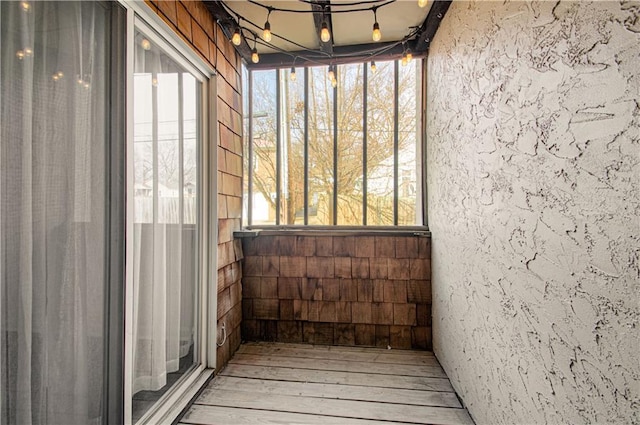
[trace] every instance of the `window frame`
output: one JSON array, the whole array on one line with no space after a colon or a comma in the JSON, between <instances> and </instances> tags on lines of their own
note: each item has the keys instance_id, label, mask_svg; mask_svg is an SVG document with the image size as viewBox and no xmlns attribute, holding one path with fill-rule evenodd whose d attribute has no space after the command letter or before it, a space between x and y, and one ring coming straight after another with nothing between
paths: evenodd
<instances>
[{"instance_id":1,"label":"window frame","mask_svg":"<svg viewBox=\"0 0 640 425\"><path fill-rule=\"evenodd\" d=\"M283 139L281 133L281 108L287 107L288 99L282 99L281 81L287 82L288 69L255 70L243 65L242 75L247 99L244 104L247 109L245 116L246 169L244 175L243 206L243 228L250 230L266 229L271 230L330 230L334 229L353 230L405 230L428 231L426 208L426 160L425 137L426 124L425 101L426 89L425 74L426 60L420 59L416 71L416 142L415 149L416 179L415 224L399 224L400 171L399 166L399 98L400 60L389 61L393 69L393 89L394 93L393 114L393 225L373 225L368 223L367 210L368 179L367 172L367 152L368 142L367 113L368 89L370 72L367 62L362 63L363 79L361 92L363 107L362 116L363 150L362 167L362 223L357 225L338 224L338 199L339 195L337 178L339 162L338 147L338 87L333 87L332 94L332 126L333 160L332 223L320 225L309 225L309 108L309 99L310 71L308 67L303 68L304 137L303 206L303 224L282 224L281 206L283 193L280 168L283 160L282 149ZM275 76L276 96L276 166L274 175L276 182L275 220L273 224L254 224L253 207L254 189L253 163L256 159L254 143L254 72L273 72ZM334 70L336 77L341 67L335 66Z\"/></svg>"},{"instance_id":2,"label":"window frame","mask_svg":"<svg viewBox=\"0 0 640 425\"><path fill-rule=\"evenodd\" d=\"M133 158L133 95L135 30L140 29L168 55L196 77L202 83L201 94L201 124L199 128L202 138L198 147L200 154L198 161L200 172L198 178L199 195L201 199L197 211L201 227L198 238L198 310L199 364L172 387L162 397L136 424L161 423L173 421L199 389L210 377L216 367L217 355L217 291L208 289L216 287L217 275L217 172L217 148L219 137L217 130L217 95L216 72L145 3L132 0L117 0L126 10L126 157ZM132 424L132 340L133 294L132 276L133 252L131 238L126 238L126 243L124 385L124 424ZM126 179L126 203L132 203L134 191L133 177ZM126 234L132 234L134 217L129 207L126 214ZM127 159L126 176L133 176L133 162Z\"/></svg>"}]
</instances>

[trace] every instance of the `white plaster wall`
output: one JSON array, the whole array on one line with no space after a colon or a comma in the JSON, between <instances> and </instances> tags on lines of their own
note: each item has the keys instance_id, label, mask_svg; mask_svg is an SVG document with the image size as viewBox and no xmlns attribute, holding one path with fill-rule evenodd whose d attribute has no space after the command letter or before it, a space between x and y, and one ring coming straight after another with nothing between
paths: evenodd
<instances>
[{"instance_id":1,"label":"white plaster wall","mask_svg":"<svg viewBox=\"0 0 640 425\"><path fill-rule=\"evenodd\" d=\"M482 424L545 423L589 424L640 423L640 308L640 134L640 2L459 2L454 0L431 45L427 73L427 171L429 222L432 233L433 331L434 350L476 421Z\"/></svg>"}]
</instances>

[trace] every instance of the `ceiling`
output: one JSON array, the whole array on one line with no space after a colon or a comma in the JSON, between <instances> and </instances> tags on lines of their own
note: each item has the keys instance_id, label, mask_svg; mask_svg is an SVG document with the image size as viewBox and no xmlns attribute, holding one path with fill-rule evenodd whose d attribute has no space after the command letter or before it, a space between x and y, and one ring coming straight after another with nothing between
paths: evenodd
<instances>
[{"instance_id":1,"label":"ceiling","mask_svg":"<svg viewBox=\"0 0 640 425\"><path fill-rule=\"evenodd\" d=\"M204 1L212 15L221 25L226 36L230 37L238 26L238 19L242 28L243 40L241 45L236 47L250 68L273 68L323 63L331 64L400 58L405 51L410 50L414 56L425 55L431 38L449 6L450 1L429 1L426 7L420 8L417 0L266 0L228 0L224 1ZM374 19L374 7L382 36L380 41L372 42L372 30ZM319 35L322 22L326 22L331 32L331 39L326 43L321 41ZM266 17L271 25L272 39L269 44L261 39ZM260 56L260 63L251 63L251 50L255 47Z\"/></svg>"}]
</instances>

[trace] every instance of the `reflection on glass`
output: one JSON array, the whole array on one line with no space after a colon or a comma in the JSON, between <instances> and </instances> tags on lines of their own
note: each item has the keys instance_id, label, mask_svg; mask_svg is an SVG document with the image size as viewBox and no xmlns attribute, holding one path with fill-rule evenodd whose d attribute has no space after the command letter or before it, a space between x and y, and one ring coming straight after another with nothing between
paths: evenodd
<instances>
[{"instance_id":1,"label":"reflection on glass","mask_svg":"<svg viewBox=\"0 0 640 425\"><path fill-rule=\"evenodd\" d=\"M134 82L134 129L133 166L134 174L133 281L133 406L132 417L135 422L185 373L197 362L196 319L197 274L198 194L198 156L201 83L150 41L144 34L138 31L136 35Z\"/></svg>"},{"instance_id":2,"label":"reflection on glass","mask_svg":"<svg viewBox=\"0 0 640 425\"><path fill-rule=\"evenodd\" d=\"M109 337L105 332L108 321L109 273L115 265L107 261L111 241L108 233L109 183L116 180L110 176L109 158L119 150L110 144L108 115L111 108L109 90L110 27L117 27L117 16L106 2L0 1L0 242L0 424L100 424L106 422L105 387L105 347ZM116 62L112 72L121 72Z\"/></svg>"}]
</instances>

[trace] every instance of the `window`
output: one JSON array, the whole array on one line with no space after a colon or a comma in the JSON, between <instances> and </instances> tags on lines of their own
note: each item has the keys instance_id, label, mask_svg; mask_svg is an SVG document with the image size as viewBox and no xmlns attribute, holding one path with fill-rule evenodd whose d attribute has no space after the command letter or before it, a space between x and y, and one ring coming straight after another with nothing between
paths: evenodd
<instances>
[{"instance_id":1,"label":"window","mask_svg":"<svg viewBox=\"0 0 640 425\"><path fill-rule=\"evenodd\" d=\"M337 84L332 84L326 66L298 69L293 78L290 70L243 70L245 91L245 194L244 225L285 225L406 226L422 224L421 204L421 128L420 115L422 70L418 60L401 67L398 61L378 62L375 73L365 64L340 65L334 68Z\"/></svg>"}]
</instances>

